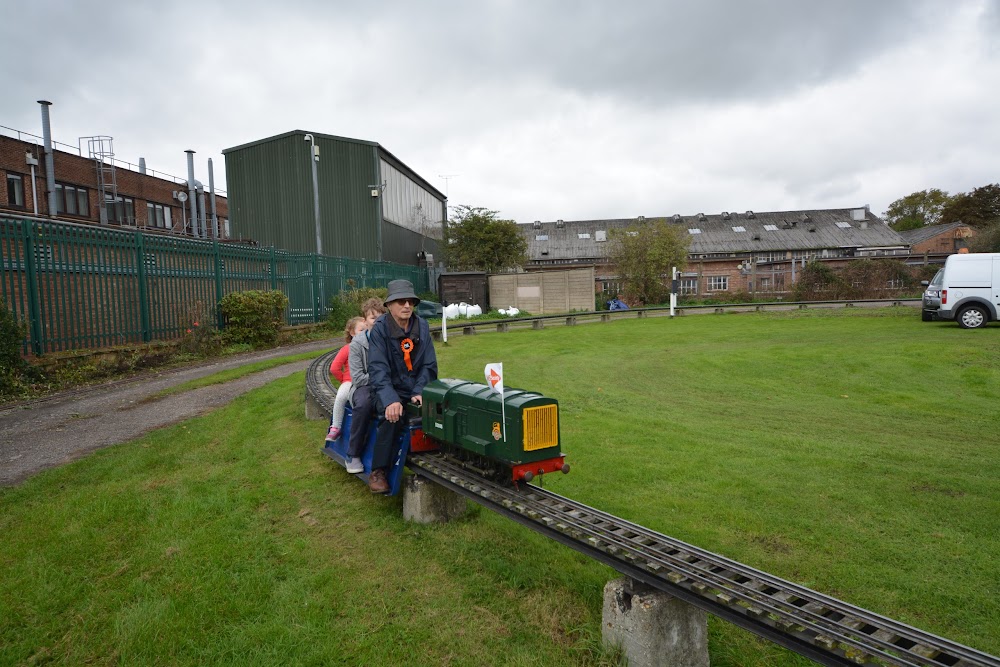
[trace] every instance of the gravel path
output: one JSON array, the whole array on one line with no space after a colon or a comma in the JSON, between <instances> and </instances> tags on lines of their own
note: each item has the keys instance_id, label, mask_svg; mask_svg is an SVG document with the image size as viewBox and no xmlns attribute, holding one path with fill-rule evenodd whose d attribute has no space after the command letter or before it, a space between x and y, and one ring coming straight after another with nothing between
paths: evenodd
<instances>
[{"instance_id":1,"label":"gravel path","mask_svg":"<svg viewBox=\"0 0 1000 667\"><path fill-rule=\"evenodd\" d=\"M61 393L35 401L0 407L0 486L14 485L45 469L78 459L93 451L134 439L149 431L199 415L226 404L239 395L308 367L311 359L283 365L227 382L171 395L161 399L144 402L146 398L168 387L257 361L306 352L315 351L317 356L338 346L338 342L326 340L242 355L214 363L168 371Z\"/></svg>"}]
</instances>

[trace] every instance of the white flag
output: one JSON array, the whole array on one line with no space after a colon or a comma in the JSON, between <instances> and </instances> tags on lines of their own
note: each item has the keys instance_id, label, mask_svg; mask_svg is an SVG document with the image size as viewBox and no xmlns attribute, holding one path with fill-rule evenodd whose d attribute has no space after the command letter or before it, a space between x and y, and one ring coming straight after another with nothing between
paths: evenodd
<instances>
[{"instance_id":1,"label":"white flag","mask_svg":"<svg viewBox=\"0 0 1000 667\"><path fill-rule=\"evenodd\" d=\"M503 363L491 363L486 365L485 370L485 374L486 382L492 390L502 396L504 392L503 377Z\"/></svg>"}]
</instances>

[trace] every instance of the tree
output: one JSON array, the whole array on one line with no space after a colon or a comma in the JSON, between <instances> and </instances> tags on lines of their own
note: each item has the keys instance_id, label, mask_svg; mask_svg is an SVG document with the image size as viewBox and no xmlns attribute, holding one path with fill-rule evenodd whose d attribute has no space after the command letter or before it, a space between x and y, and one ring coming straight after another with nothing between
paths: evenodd
<instances>
[{"instance_id":1,"label":"tree","mask_svg":"<svg viewBox=\"0 0 1000 667\"><path fill-rule=\"evenodd\" d=\"M961 222L973 227L984 227L1000 218L1000 184L990 184L982 187L976 188L971 192L959 194L953 197L951 201L943 210L941 216L941 223Z\"/></svg>"},{"instance_id":2,"label":"tree","mask_svg":"<svg viewBox=\"0 0 1000 667\"><path fill-rule=\"evenodd\" d=\"M969 246L971 252L1000 252L1000 220L979 228L976 234L970 240Z\"/></svg>"},{"instance_id":3,"label":"tree","mask_svg":"<svg viewBox=\"0 0 1000 667\"><path fill-rule=\"evenodd\" d=\"M497 218L499 212L479 207L461 205L456 207L445 230L444 249L447 265L454 270L473 270L494 273L517 270L527 262L527 242L513 220L502 220Z\"/></svg>"},{"instance_id":4,"label":"tree","mask_svg":"<svg viewBox=\"0 0 1000 667\"><path fill-rule=\"evenodd\" d=\"M890 204L888 209L882 216L895 231L902 231L919 228L923 226L937 224L941 219L942 211L953 199L948 193L939 189L935 188L916 192L896 200Z\"/></svg>"},{"instance_id":5,"label":"tree","mask_svg":"<svg viewBox=\"0 0 1000 667\"><path fill-rule=\"evenodd\" d=\"M628 228L611 229L609 257L615 265L630 305L639 305L663 303L668 299L671 267L683 268L686 262L690 237L683 228L668 223L666 219L654 219L634 224Z\"/></svg>"}]
</instances>

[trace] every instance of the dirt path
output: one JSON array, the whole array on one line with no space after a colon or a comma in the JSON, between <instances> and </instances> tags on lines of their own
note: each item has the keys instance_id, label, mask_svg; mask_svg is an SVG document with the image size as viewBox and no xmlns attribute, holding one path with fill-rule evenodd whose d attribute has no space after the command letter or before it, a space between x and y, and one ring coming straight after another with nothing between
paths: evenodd
<instances>
[{"instance_id":1,"label":"dirt path","mask_svg":"<svg viewBox=\"0 0 1000 667\"><path fill-rule=\"evenodd\" d=\"M337 341L327 340L243 355L210 364L173 370L63 393L35 401L0 408L0 486L14 485L45 469L78 459L93 451L134 439L149 431L199 415L226 404L239 395L306 368L312 362L308 360L283 365L229 382L171 395L158 400L143 402L146 398L168 387L257 361L306 352L315 351L317 356L341 344Z\"/></svg>"}]
</instances>

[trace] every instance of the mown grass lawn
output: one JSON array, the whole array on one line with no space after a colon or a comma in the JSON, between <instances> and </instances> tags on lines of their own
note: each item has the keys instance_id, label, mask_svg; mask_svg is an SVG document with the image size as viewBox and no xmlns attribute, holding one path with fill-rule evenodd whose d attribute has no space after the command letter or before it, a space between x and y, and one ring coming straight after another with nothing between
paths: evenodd
<instances>
[{"instance_id":1,"label":"mown grass lawn","mask_svg":"<svg viewBox=\"0 0 1000 667\"><path fill-rule=\"evenodd\" d=\"M442 375L480 380L485 362L504 361L507 385L539 390L560 399L563 445L574 471L547 481L548 488L698 545L989 652L1000 653L1000 434L1000 327L965 332L950 324L922 323L913 308L664 318L462 337L438 348ZM0 493L0 665L48 661L54 664L597 664L613 659L599 649L601 587L614 572L482 509L450 525L427 527L402 523L398 499L375 498L318 452L326 425L303 420L301 373L246 395L222 410L99 453ZM806 664L803 660L713 619L710 626L713 665Z\"/></svg>"}]
</instances>

